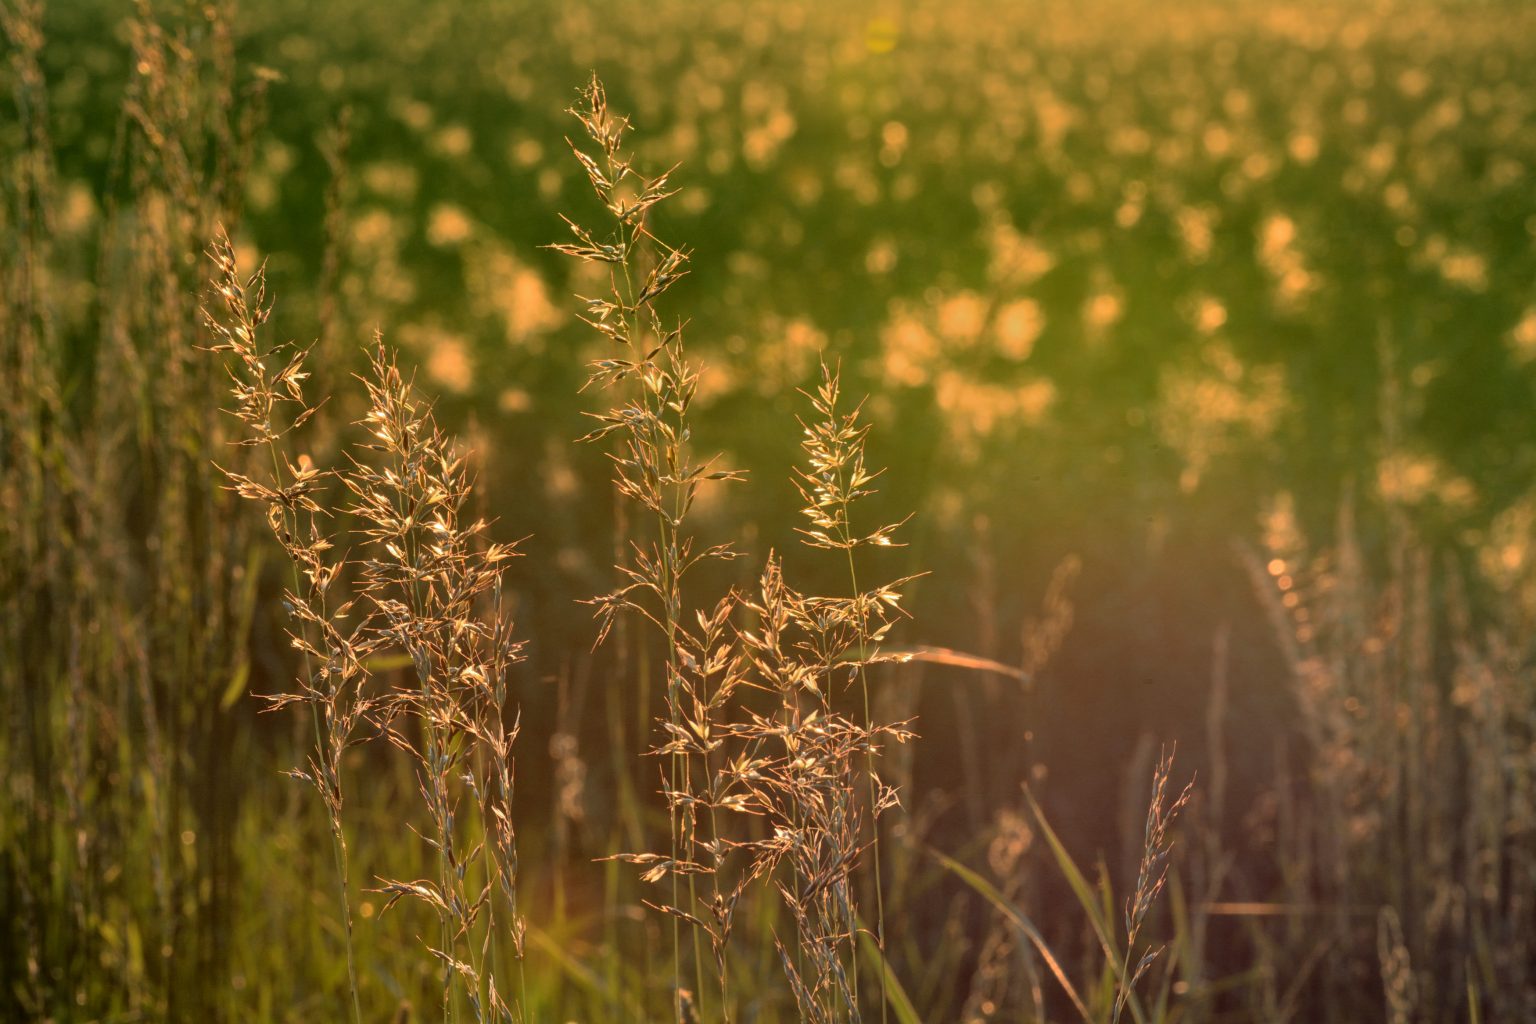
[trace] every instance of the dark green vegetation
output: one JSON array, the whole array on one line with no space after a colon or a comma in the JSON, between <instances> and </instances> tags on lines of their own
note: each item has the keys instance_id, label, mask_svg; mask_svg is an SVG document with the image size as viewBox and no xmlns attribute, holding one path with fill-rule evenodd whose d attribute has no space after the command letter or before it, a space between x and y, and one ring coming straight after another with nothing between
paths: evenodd
<instances>
[{"instance_id":1,"label":"dark green vegetation","mask_svg":"<svg viewBox=\"0 0 1536 1024\"><path fill-rule=\"evenodd\" d=\"M1396 3L1361 12L1312 4L878 4L258 3L236 13L214 8L0 0L6 21L0 191L0 1016L25 1020L325 1020L361 1017L467 1018L486 978L530 1021L669 1019L679 978L701 1020L888 1019L961 1020L1519 1020L1536 1014L1536 650L1536 18L1520 4ZM630 281L544 247L573 240L561 214L609 239L608 219L564 137L602 149L566 111L594 68L634 127L625 152L677 189L641 220L693 259L662 296L634 291L668 253L619 216L635 247ZM261 417L239 419L202 307L232 327L214 280L245 282L264 257L273 311L255 346L313 340L300 390L320 411L271 450L227 446ZM386 570L389 514L364 495L423 452L445 453L433 486L462 495L452 565L472 592L453 615ZM338 641L304 571L347 559L339 588L417 593ZM823 464L855 439L886 472L848 527ZM749 726L815 712L829 721L796 776ZM729 804L756 757L777 767L756 816L815 839L786 852ZM616 561L643 577L657 627L620 607L604 645L584 601L624 583ZM476 453L454 469L451 438L367 440L354 420L427 416ZM883 623L850 594L922 571L878 648L913 660L870 663ZM319 513L247 487L277 518L228 491L224 471L292 488L317 467ZM373 687L356 723L325 715L364 690L312 688L321 662ZM456 672L494 661L507 692L433 687L439 661ZM860 550L852 579L840 546L911 513L894 551ZM663 480L673 442L679 459L748 473L740 482ZM472 654L454 620L513 624L498 655ZM623 357L654 369L582 392L592 360ZM1159 744L1178 742L1177 782L1145 813ZM625 338L592 332L573 293L614 303ZM689 866L651 880L607 855L643 851ZM591 446L571 442L629 401L645 413ZM869 840L873 773L902 792ZM684 539L740 554L680 572ZM871 730L915 717L916 743L870 742ZM516 796L493 774L515 722ZM746 879L728 943L714 910ZM263 715L263 697L297 690L305 706ZM821 360L841 369L841 406L830 410ZM1194 797L1170 825L1164 813L1192 770ZM712 649L730 649L746 668L704 672ZM465 909L496 881L496 921ZM381 330L416 394L371 344ZM776 616L814 652L768 638ZM688 346L650 347L682 318ZM801 546L797 526L820 531L834 552ZM1129 997L1140 956L1167 944ZM495 824L506 791L517 844ZM770 679L835 681L803 694ZM520 537L515 561L485 558Z\"/></svg>"}]
</instances>

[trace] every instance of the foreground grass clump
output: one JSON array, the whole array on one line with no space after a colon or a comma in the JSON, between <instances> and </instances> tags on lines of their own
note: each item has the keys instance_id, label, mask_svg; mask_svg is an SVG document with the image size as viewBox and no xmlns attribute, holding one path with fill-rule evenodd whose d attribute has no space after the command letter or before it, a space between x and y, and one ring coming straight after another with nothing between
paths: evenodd
<instances>
[{"instance_id":1,"label":"foreground grass clump","mask_svg":"<svg viewBox=\"0 0 1536 1024\"><path fill-rule=\"evenodd\" d=\"M600 155L575 154L614 223L605 237L571 223L577 241L557 248L609 270L611 296L585 300L589 322L624 355L595 360L590 383L631 389L585 440L620 439L615 487L655 522L648 539L631 537L619 588L595 599L600 644L623 613L648 621L665 644L660 741L648 752L664 762L661 796L667 815L668 852L611 854L643 867L642 884L669 883L668 901L642 900L664 916L671 931L671 1013L679 1020L736 1018L743 988L759 1002L768 980L745 969L746 985L732 986L736 914L749 906L767 923L795 1017L828 1024L864 1019L864 989L876 990L882 1017L916 1012L886 960L878 821L899 799L875 770L880 741L910 739L908 728L871 722L868 670L909 656L880 653L911 577L860 592L855 554L862 548L890 548L899 523L856 533L852 508L873 491L859 411L841 411L839 375L824 365L803 432L807 466L797 471L809 548L843 552L850 594L820 597L791 588L772 553L750 595L734 590L690 616L684 583L690 569L736 555L728 543L695 550L687 519L702 486L741 478L692 460L688 411L699 378L684 349L682 327L666 327L656 302L686 271L686 254L656 242L645 216L668 195L667 178L641 179L622 149L627 122L609 112L602 85L592 80L576 113ZM263 271L242 279L232 244L221 234L211 249L220 312L204 312L215 352L227 355L243 446L264 449L271 469L254 474L224 470L233 490L266 506L266 520L295 570L284 598L302 660L298 690L272 698L272 704L309 706L316 740L305 767L289 773L316 788L330 822L352 1012L361 1017L344 794L344 755L350 747L379 736L409 756L429 828L420 834L439 864L436 880L380 880L385 910L406 896L423 903L439 925L431 955L442 963L441 1010L444 1019L521 1020L529 1017L524 923L518 912L508 675L521 651L499 597L509 547L478 541L487 524L462 520L472 489L465 465L379 342L370 359L363 441L338 469L322 470L287 448L318 409L304 398L308 349L261 343L270 314ZM1168 764L1159 766L1137 893L1128 906L1126 951L1104 950L1116 979L1108 1020L1136 1003L1132 992L1156 953L1131 964L1131 952L1166 871L1166 823L1188 797L1164 805ZM866 933L855 872L868 852L873 863L875 926ZM1081 1014L1094 1019L1036 931L1032 936ZM520 995L507 1002L496 979L513 961ZM397 651L412 670L403 680L378 670ZM341 552L321 520L346 522ZM793 936L777 934L778 907L787 913Z\"/></svg>"},{"instance_id":2,"label":"foreground grass clump","mask_svg":"<svg viewBox=\"0 0 1536 1024\"><path fill-rule=\"evenodd\" d=\"M671 903L657 907L671 918L676 1014L683 1015L680 921L690 924L699 991L689 1012L702 1013L704 960L700 932L709 942L723 1020L732 1019L728 953L737 907L754 882L778 887L795 923L794 957L776 940L800 1013L811 1020L859 1017L858 915L850 876L861 855L866 814L878 849L877 815L895 804L894 792L880 787L873 768L877 730L869 722L866 689L862 725L833 713L832 695L841 673L858 673L876 656L869 624L896 607L896 588L840 599L807 597L786 589L779 564L770 556L756 605L731 592L688 628L683 607L683 577L704 560L734 557L728 543L694 553L694 539L682 532L701 485L738 479L740 475L690 461L688 411L699 380L684 351L682 326L667 327L656 302L686 271L687 253L658 242L646 227L647 214L669 196L667 175L645 180L623 150L627 120L610 113L602 85L594 78L575 113L598 152L596 157L572 147L613 225L601 236L572 223L576 241L556 247L571 256L610 268L611 294L587 301L588 320L625 355L595 361L591 383L613 386L636 381L639 397L604 415L589 441L620 434L617 489L656 520L656 537L620 570L626 583L597 602L605 636L615 611L637 612L666 634L665 741L652 752L671 762L664 788L672 832L669 854L621 855L646 866L647 878L671 877ZM849 423L827 423L813 438L813 541L851 550L846 507L870 481L863 471L862 434ZM780 709L767 718L737 700L752 689L777 694ZM852 759L862 751L866 761L868 803L861 813L851 783ZM772 838L757 838L732 826L732 816L762 817ZM754 613L766 624L760 636L732 624L739 611ZM877 938L883 934L883 906L876 855ZM828 378L820 401L835 403L836 380ZM749 855L742 868L728 863L732 851ZM701 899L696 879L707 878L711 891ZM803 702L821 705L804 720ZM885 974L878 974L884 1007ZM890 541L885 530L869 540ZM830 403L817 410L833 418Z\"/></svg>"},{"instance_id":3,"label":"foreground grass clump","mask_svg":"<svg viewBox=\"0 0 1536 1024\"><path fill-rule=\"evenodd\" d=\"M229 354L236 415L247 429L239 444L266 448L272 469L261 478L225 471L238 494L266 505L267 522L295 568L284 602L296 624L291 639L304 658L297 691L272 698L274 705L304 704L313 710L316 745L305 766L290 773L315 787L329 815L339 886L353 1014L360 1019L349 862L343 819L343 756L350 746L381 735L411 760L430 826L424 838L435 852L440 872L435 880L383 881L384 909L405 896L422 900L440 921L437 944L428 948L443 963L442 1010L452 1020L462 998L478 1021L521 1018L521 999L509 1004L497 982L503 945L521 970L524 927L517 910L517 856L512 804L515 715L508 702L507 676L521 649L501 602L502 573L512 548L478 541L486 523L463 517L472 489L466 466L380 343L369 360L368 409L361 423L369 437L341 470L318 471L307 456L290 457L282 443L316 411L303 400L307 350L260 344L269 311L262 271L242 280L229 239L220 234L211 251L223 314L205 313L218 352ZM326 484L339 482L353 502L343 509L354 527L339 556L335 539L322 532ZM391 651L403 652L413 669L413 685L380 685L368 664Z\"/></svg>"}]
</instances>

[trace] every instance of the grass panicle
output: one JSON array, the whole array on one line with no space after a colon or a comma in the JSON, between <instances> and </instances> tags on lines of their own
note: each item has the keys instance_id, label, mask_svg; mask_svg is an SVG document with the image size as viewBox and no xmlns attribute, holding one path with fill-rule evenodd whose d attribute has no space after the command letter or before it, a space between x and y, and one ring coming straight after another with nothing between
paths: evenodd
<instances>
[{"instance_id":1,"label":"grass panicle","mask_svg":"<svg viewBox=\"0 0 1536 1024\"><path fill-rule=\"evenodd\" d=\"M653 624L662 637L666 654L664 696L668 737L661 746L669 765L663 784L670 822L670 856L652 863L648 877L662 870L671 876L671 901L665 908L673 933L675 1013L682 1017L683 966L678 922L694 924L694 958L700 991L704 970L699 918L685 907L681 889L685 877L689 906L696 906L700 849L716 842L699 836L694 771L708 773L706 753L676 741L689 717L691 696L681 661L685 577L703 561L734 557L728 544L697 549L687 521L703 484L740 479L740 473L714 468L715 460L694 461L688 413L698 387L698 372L685 353L682 324L666 322L656 302L687 272L688 252L661 243L646 226L650 211L673 194L668 172L648 179L637 170L624 147L629 121L610 111L602 84L594 75L573 111L594 151L572 142L570 147L603 208L605 227L592 230L566 219L575 241L552 246L556 251L607 270L609 294L585 299L584 320L611 343L613 354L594 361L588 385L619 390L620 404L597 416L598 425L584 440L615 438L618 451L612 455L617 490L656 524L649 540L631 538L631 561L619 566L622 585L593 601L600 620L599 643L607 636L618 612L630 612ZM723 1000L727 982L722 972L718 980Z\"/></svg>"}]
</instances>

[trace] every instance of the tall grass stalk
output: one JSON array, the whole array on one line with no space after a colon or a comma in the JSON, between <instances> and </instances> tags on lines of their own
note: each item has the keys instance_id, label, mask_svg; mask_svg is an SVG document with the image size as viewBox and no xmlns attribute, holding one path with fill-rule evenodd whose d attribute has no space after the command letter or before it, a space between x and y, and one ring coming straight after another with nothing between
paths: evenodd
<instances>
[{"instance_id":1,"label":"tall grass stalk","mask_svg":"<svg viewBox=\"0 0 1536 1024\"><path fill-rule=\"evenodd\" d=\"M733 557L727 544L697 551L685 524L703 483L739 479L739 473L711 468L714 459L696 463L690 453L688 413L699 379L684 350L682 324L667 326L656 303L687 271L688 253L664 244L647 229L648 213L672 194L668 172L648 179L635 169L623 146L629 120L609 112L604 88L594 75L572 112L597 150L593 156L573 142L571 148L605 211L607 226L595 232L566 219L575 241L553 246L557 251L608 270L609 294L585 299L585 320L614 346L615 354L594 361L588 386L619 387L633 381L636 391L613 410L598 416L599 426L584 439L592 442L617 434L620 451L612 456L619 494L640 506L656 523L650 544L631 543L631 560L619 567L623 584L594 601L600 618L599 643L608 633L618 612L633 612L656 626L665 643L668 744L685 728L685 684L679 663L679 637L684 616L683 578L702 561ZM692 774L694 755L689 750L666 745L670 773L663 786L669 813L671 901L667 911L672 920L674 1011L683 1014L682 963L679 922L698 920L683 906L681 884L686 874L689 906L696 908L697 826ZM702 990L703 955L698 927L692 933L698 989Z\"/></svg>"},{"instance_id":2,"label":"tall grass stalk","mask_svg":"<svg viewBox=\"0 0 1536 1024\"><path fill-rule=\"evenodd\" d=\"M379 726L380 703L367 694L365 660L381 646L372 614L360 614L349 623L346 604L333 610L328 600L333 585L349 566L333 555L335 544L321 525L326 512L316 498L333 474L316 469L309 456L289 451L285 439L313 416L318 407L306 403L304 392L308 351L290 344L262 345L270 310L264 267L242 279L233 245L221 227L209 249L214 272L211 286L221 308L204 308L205 324L214 341L210 351L225 355L236 416L246 433L232 444L265 449L271 466L266 480L224 469L234 491L265 506L267 523L290 561L292 585L283 595L296 629L291 641L302 653L303 670L297 690L271 699L275 708L294 703L309 705L314 723L315 745L305 769L291 769L290 774L314 787L327 811L333 846L353 1021L362 1020L355 952L349 860L343 823L344 793L342 762L346 750L359 741L362 728Z\"/></svg>"},{"instance_id":3,"label":"tall grass stalk","mask_svg":"<svg viewBox=\"0 0 1536 1024\"><path fill-rule=\"evenodd\" d=\"M317 411L304 397L307 350L289 344L263 346L259 339L270 312L262 270L242 280L233 246L221 232L210 249L222 312L204 314L216 352L227 355L236 415L247 431L237 444L265 448L272 464L267 477L225 470L233 490L266 506L266 520L293 566L294 581L284 600L298 628L290 635L305 664L297 690L271 699L275 707L306 703L314 714L316 746L305 768L290 773L316 787L327 810L333 839L353 1015L361 1019L344 821L343 757L350 747L381 734L413 761L439 866L436 882L385 880L386 908L407 895L425 904L439 920L439 938L431 951L442 965L442 1008L445 1020L457 1019L462 999L478 1022L522 1019L526 1011L524 925L518 909L511 747L519 730L507 724L509 671L521 654L502 601L502 575L514 549L480 540L487 524L463 517L473 487L465 459L441 431L380 341L369 358L368 411L361 424L369 435L341 470L319 470L307 455L292 456L284 441ZM390 651L404 651L416 676L414 687L383 687L369 664ZM499 933L504 927L518 967L511 1004L498 981ZM343 555L320 522L341 517L353 524ZM353 500L335 516L343 493ZM466 796L474 814L459 815Z\"/></svg>"},{"instance_id":4,"label":"tall grass stalk","mask_svg":"<svg viewBox=\"0 0 1536 1024\"><path fill-rule=\"evenodd\" d=\"M355 500L350 508L374 554L361 565L362 593L380 613L380 637L409 656L417 685L392 689L388 739L413 760L432 830L427 840L438 856L440 875L435 885L417 881L386 880L387 906L408 895L435 910L441 925L440 946L431 950L444 964L443 1003L445 1018L455 1020L458 994L463 993L477 1022L520 1019L525 1015L524 924L518 905L512 745L519 733L516 718L509 727L508 673L522 655L503 599L502 580L513 547L482 540L488 523L464 516L474 486L465 457L439 428L381 342L370 356L369 408L363 421L371 439L361 448L375 459L356 459L342 478ZM509 1005L498 982L497 937L506 928L517 973L514 1002ZM475 815L459 817L466 796ZM399 723L414 721L414 735Z\"/></svg>"},{"instance_id":5,"label":"tall grass stalk","mask_svg":"<svg viewBox=\"0 0 1536 1024\"><path fill-rule=\"evenodd\" d=\"M892 622L878 613L884 608L895 609L897 584L866 595L860 588L854 550L865 546L890 547L900 523L887 524L865 535L855 532L850 510L855 502L874 493L871 485L882 471L867 469L864 448L870 425L859 422L860 408L845 412L839 411L840 374L822 363L820 386L810 398L816 418L803 425L802 445L811 468L799 471L797 485L806 504L803 511L811 526L801 532L807 545L841 551L845 554L849 583L854 675L859 686L864 730L872 730L867 669ZM865 748L865 779L873 832L871 841L876 903L876 942L883 955L885 948L885 917L878 820L873 810L881 803L881 785L875 770L873 745ZM889 998L885 970L878 970L882 1021L887 1019ZM872 611L880 620L872 625Z\"/></svg>"}]
</instances>

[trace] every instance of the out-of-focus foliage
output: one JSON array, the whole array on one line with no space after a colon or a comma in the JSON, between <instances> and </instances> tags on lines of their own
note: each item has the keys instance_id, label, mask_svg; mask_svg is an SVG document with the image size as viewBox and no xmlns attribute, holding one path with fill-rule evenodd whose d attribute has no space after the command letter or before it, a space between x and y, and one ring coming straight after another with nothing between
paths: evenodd
<instances>
[{"instance_id":1,"label":"out-of-focus foliage","mask_svg":"<svg viewBox=\"0 0 1536 1024\"><path fill-rule=\"evenodd\" d=\"M521 439L570 403L561 372L582 362L564 310L568 271L537 248L559 232L557 212L585 203L586 184L564 153L570 86L595 67L646 133L641 155L653 166L686 165L668 225L703 255L682 295L713 365L701 394L734 449L763 447L741 412L807 380L818 349L829 348L883 395L875 408L932 471L933 491L1034 500L1040 473L1072 508L1138 480L1164 506L1204 486L1233 491L1278 468L1314 476L1375 476L1380 453L1356 442L1379 431L1375 407L1384 344L1417 405L1410 498L1460 514L1518 492L1533 458L1520 444L1536 355L1529 66L1533 16L1516 5L1386 4L1367 11L1319 4L1197 5L1174 16L1137 3L1050 4L1000 9L990 4L328 4L321 10L277 0L240 12L240 56L272 69L271 130L259 143L249 181L251 238L272 260L273 279L318 280L327 170L316 140L344 106L352 110L342 324L365 330L383 323L418 350L433 386L479 412L490 430ZM53 13L62 164L79 191L68 208L85 221L111 149L121 45L111 38L110 4L72 4Z\"/></svg>"}]
</instances>

